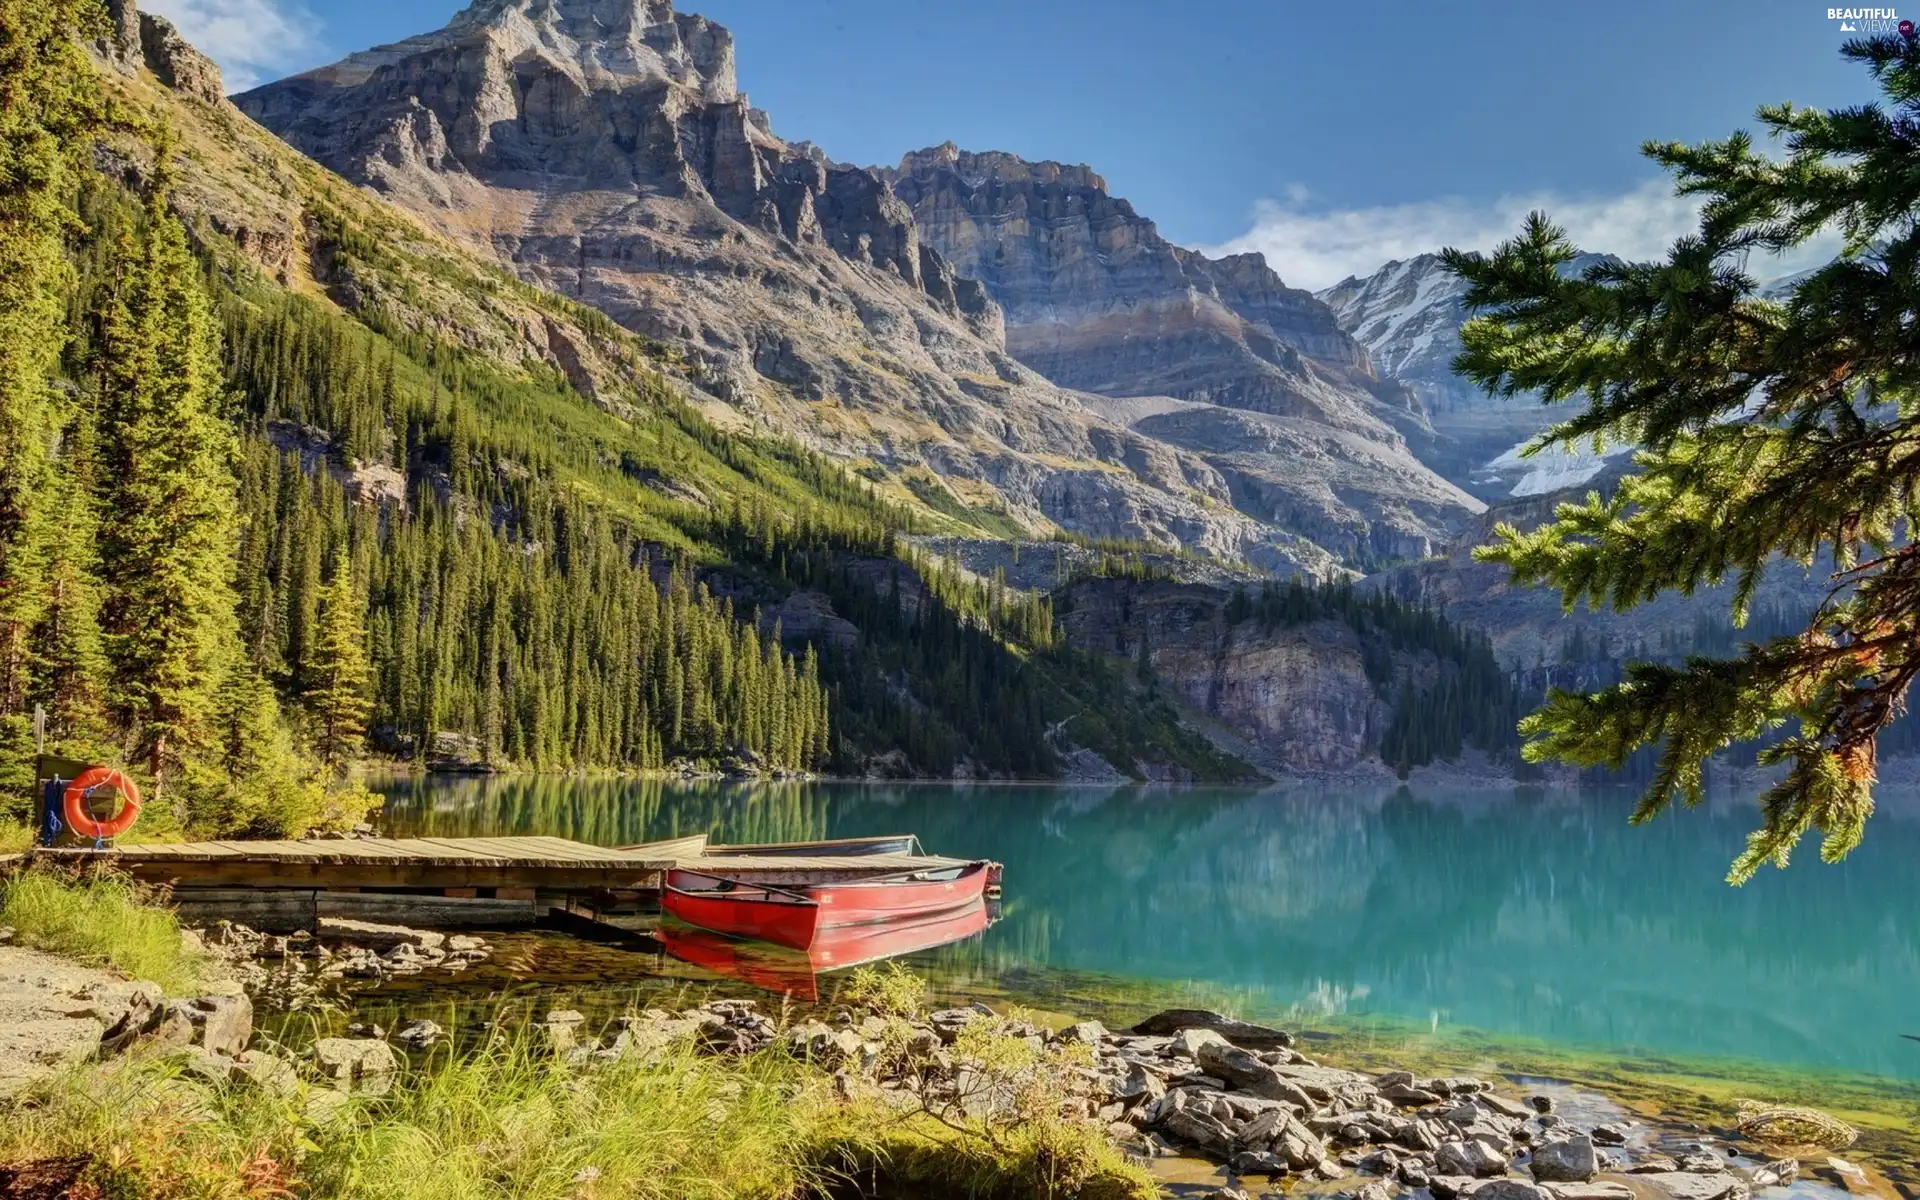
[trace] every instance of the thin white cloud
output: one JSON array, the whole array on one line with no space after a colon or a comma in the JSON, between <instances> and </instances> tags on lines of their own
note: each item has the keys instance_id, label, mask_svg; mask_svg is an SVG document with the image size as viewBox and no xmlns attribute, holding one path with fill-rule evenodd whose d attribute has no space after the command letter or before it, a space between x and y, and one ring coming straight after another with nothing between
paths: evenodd
<instances>
[{"instance_id":1,"label":"thin white cloud","mask_svg":"<svg viewBox=\"0 0 1920 1200\"><path fill-rule=\"evenodd\" d=\"M1352 275L1368 275L1386 263L1449 247L1488 250L1516 234L1529 211L1544 210L1584 250L1609 253L1631 260L1662 257L1674 239L1698 229L1699 200L1674 196L1671 182L1662 177L1612 196L1570 197L1547 192L1507 195L1486 203L1451 197L1358 209L1316 209L1306 188L1288 184L1285 200L1263 200L1256 205L1251 229L1207 254L1259 251L1290 285L1317 291ZM1826 261L1838 250L1837 240L1825 240L1777 260L1749 265L1757 276L1768 279Z\"/></svg>"},{"instance_id":2,"label":"thin white cloud","mask_svg":"<svg viewBox=\"0 0 1920 1200\"><path fill-rule=\"evenodd\" d=\"M140 7L171 19L188 41L219 64L228 91L244 91L285 71L314 46L320 23L300 0L140 0Z\"/></svg>"}]
</instances>

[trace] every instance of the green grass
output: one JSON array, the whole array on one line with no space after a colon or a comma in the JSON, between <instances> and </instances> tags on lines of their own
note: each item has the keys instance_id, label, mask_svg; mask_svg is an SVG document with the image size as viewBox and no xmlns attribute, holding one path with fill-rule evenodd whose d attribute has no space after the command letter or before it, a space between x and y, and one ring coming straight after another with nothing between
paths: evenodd
<instances>
[{"instance_id":1,"label":"green grass","mask_svg":"<svg viewBox=\"0 0 1920 1200\"><path fill-rule=\"evenodd\" d=\"M527 1038L513 1033L469 1053L442 1052L404 1073L389 1096L354 1099L322 1120L310 1115L313 1084L285 1097L202 1081L165 1059L132 1057L76 1068L0 1103L0 1165L71 1159L86 1163L75 1194L96 1197L324 1197L357 1200L796 1200L809 1197L914 1197L918 1200L1147 1200L1156 1194L1148 1176L1128 1164L1092 1129L1044 1119L994 1133L952 1128L927 1116L897 1113L874 1100L843 1101L829 1076L774 1050L740 1059L704 1056L681 1044L650 1062L635 1056L588 1070L571 1069L535 1052Z\"/></svg>"},{"instance_id":2,"label":"green grass","mask_svg":"<svg viewBox=\"0 0 1920 1200\"><path fill-rule=\"evenodd\" d=\"M35 844L36 832L31 825L22 821L0 819L0 854L12 854L24 852Z\"/></svg>"},{"instance_id":3,"label":"green grass","mask_svg":"<svg viewBox=\"0 0 1920 1200\"><path fill-rule=\"evenodd\" d=\"M815 1189L826 1180L813 1159L820 1118L833 1104L829 1082L780 1056L764 1055L737 1064L699 1056L686 1047L649 1066L633 1057L583 1074L533 1053L524 1039L506 1038L462 1058L447 1055L404 1082L394 1093L324 1131L301 1174L315 1194L371 1200L476 1200L509 1195L527 1200L564 1200L584 1194L651 1200L725 1200L730 1197L783 1197Z\"/></svg>"},{"instance_id":4,"label":"green grass","mask_svg":"<svg viewBox=\"0 0 1920 1200\"><path fill-rule=\"evenodd\" d=\"M957 496L933 472L910 472L902 476L902 482L908 491L929 509L990 537L1016 539L1030 535L1025 528L1001 508L969 505Z\"/></svg>"},{"instance_id":5,"label":"green grass","mask_svg":"<svg viewBox=\"0 0 1920 1200\"><path fill-rule=\"evenodd\" d=\"M0 923L14 927L18 944L68 957L84 963L112 968L133 978L151 980L175 995L190 991L203 982L207 959L184 944L178 921L170 911L151 902L141 888L122 877L105 874L81 876L31 868L0 884Z\"/></svg>"}]
</instances>

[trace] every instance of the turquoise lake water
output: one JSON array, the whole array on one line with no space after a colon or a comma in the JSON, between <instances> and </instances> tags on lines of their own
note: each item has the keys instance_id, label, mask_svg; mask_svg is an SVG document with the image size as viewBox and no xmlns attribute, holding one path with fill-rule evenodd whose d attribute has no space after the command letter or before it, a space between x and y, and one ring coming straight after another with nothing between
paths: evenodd
<instances>
[{"instance_id":1,"label":"turquoise lake water","mask_svg":"<svg viewBox=\"0 0 1920 1200\"><path fill-rule=\"evenodd\" d=\"M454 835L554 834L610 845L704 832L721 842L776 841L913 831L932 852L1004 862L1005 916L962 953L936 952L928 964L1011 982L1077 972L1164 988L1167 996L1216 996L1246 1015L1298 1023L1368 1017L1636 1055L1730 1058L1920 1081L1920 1012L1920 796L1883 795L1865 846L1841 866L1823 866L1810 843L1794 866L1735 890L1722 880L1755 816L1751 803L1732 799L1629 827L1630 794L1532 790L1424 792L1333 783L1248 789L829 783L755 784L526 778L428 778L387 783L386 833Z\"/></svg>"}]
</instances>

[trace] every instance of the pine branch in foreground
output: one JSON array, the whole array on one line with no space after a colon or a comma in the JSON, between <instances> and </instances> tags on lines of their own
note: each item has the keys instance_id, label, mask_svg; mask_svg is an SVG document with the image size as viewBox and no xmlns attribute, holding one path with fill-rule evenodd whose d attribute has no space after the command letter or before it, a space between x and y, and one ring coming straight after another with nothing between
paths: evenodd
<instances>
[{"instance_id":1,"label":"pine branch in foreground","mask_svg":"<svg viewBox=\"0 0 1920 1200\"><path fill-rule=\"evenodd\" d=\"M1698 146L1649 143L1644 152L1675 174L1677 192L1705 200L1698 233L1675 242L1664 262L1595 264L1576 277L1562 273L1578 251L1541 213L1491 256L1448 249L1444 261L1468 283L1469 321L1454 369L1497 395L1537 392L1549 403L1583 397L1587 407L1543 436L1538 446L1637 442L1639 471L1611 495L1560 506L1554 521L1528 533L1503 525L1478 557L1509 566L1515 582L1555 586L1569 610L1580 601L1626 609L1660 595L1734 581L1733 618L1740 625L1770 564L1832 562L1832 590L1800 631L1720 658L1692 657L1678 666L1636 664L1617 685L1586 695L1557 691L1521 725L1528 758L1618 768L1637 748L1659 746L1659 765L1633 819L1702 800L1704 762L1727 746L1793 728L1760 756L1788 770L1762 800L1762 821L1728 875L1737 885L1767 862L1783 867L1802 836L1818 831L1825 861L1838 861L1859 844L1872 809L1878 734L1902 713L1920 665L1920 548L1911 540L1920 474L1920 227L1920 47L1899 36L1847 42L1842 54L1872 72L1885 103L1831 111L1775 105L1756 116L1785 154L1762 155L1744 133ZM1762 299L1748 258L1789 250L1836 230L1846 238L1843 256L1800 281L1782 302Z\"/></svg>"}]
</instances>

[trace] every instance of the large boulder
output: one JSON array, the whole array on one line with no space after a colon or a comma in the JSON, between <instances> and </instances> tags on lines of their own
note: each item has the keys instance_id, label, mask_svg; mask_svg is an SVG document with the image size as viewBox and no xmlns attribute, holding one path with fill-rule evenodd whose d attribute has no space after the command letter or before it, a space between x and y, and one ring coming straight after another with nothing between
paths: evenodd
<instances>
[{"instance_id":1,"label":"large boulder","mask_svg":"<svg viewBox=\"0 0 1920 1200\"><path fill-rule=\"evenodd\" d=\"M247 1048L253 1032L253 1005L243 991L232 994L210 995L185 1001L179 1006L194 1030L193 1041L210 1053L232 1058Z\"/></svg>"},{"instance_id":2,"label":"large boulder","mask_svg":"<svg viewBox=\"0 0 1920 1200\"><path fill-rule=\"evenodd\" d=\"M1436 1173L1446 1176L1490 1177L1504 1174L1508 1166L1508 1158L1483 1139L1471 1138L1444 1142L1434 1151Z\"/></svg>"},{"instance_id":3,"label":"large boulder","mask_svg":"<svg viewBox=\"0 0 1920 1200\"><path fill-rule=\"evenodd\" d=\"M1542 1142L1532 1149L1530 1170L1537 1181L1571 1183L1588 1181L1597 1171L1597 1158L1593 1139L1583 1133Z\"/></svg>"},{"instance_id":4,"label":"large boulder","mask_svg":"<svg viewBox=\"0 0 1920 1200\"><path fill-rule=\"evenodd\" d=\"M1183 1107L1168 1111L1159 1123L1160 1129L1170 1137L1205 1150L1224 1153L1236 1143L1236 1133L1218 1118L1194 1108Z\"/></svg>"},{"instance_id":5,"label":"large boulder","mask_svg":"<svg viewBox=\"0 0 1920 1200\"><path fill-rule=\"evenodd\" d=\"M1327 1159L1326 1144L1291 1112L1283 1108L1275 1108L1256 1115L1239 1130L1241 1143L1250 1146L1263 1146L1283 1160L1292 1170L1304 1170L1316 1167Z\"/></svg>"},{"instance_id":6,"label":"large boulder","mask_svg":"<svg viewBox=\"0 0 1920 1200\"><path fill-rule=\"evenodd\" d=\"M311 1052L313 1065L319 1075L337 1090L349 1094L383 1095L390 1091L399 1062L392 1049L385 1042L371 1039L323 1038L315 1041Z\"/></svg>"},{"instance_id":7,"label":"large boulder","mask_svg":"<svg viewBox=\"0 0 1920 1200\"><path fill-rule=\"evenodd\" d=\"M105 1025L99 1044L99 1054L111 1055L131 1046L138 1038L152 1029L164 1004L164 993L157 983L137 981L128 986L113 999L95 1009L93 1016Z\"/></svg>"},{"instance_id":8,"label":"large boulder","mask_svg":"<svg viewBox=\"0 0 1920 1200\"><path fill-rule=\"evenodd\" d=\"M291 1061L273 1054L257 1050L246 1050L234 1057L233 1079L276 1097L288 1097L298 1093L300 1086L299 1074Z\"/></svg>"},{"instance_id":9,"label":"large boulder","mask_svg":"<svg viewBox=\"0 0 1920 1200\"><path fill-rule=\"evenodd\" d=\"M1300 1112L1311 1112L1316 1106L1303 1089L1282 1075L1279 1069L1259 1058L1249 1051L1220 1040L1202 1044L1195 1055L1196 1065L1209 1074L1220 1078L1258 1096L1294 1105Z\"/></svg>"},{"instance_id":10,"label":"large boulder","mask_svg":"<svg viewBox=\"0 0 1920 1200\"><path fill-rule=\"evenodd\" d=\"M1168 1009L1149 1017L1133 1027L1132 1032L1144 1035L1170 1036L1187 1029L1207 1029L1219 1034L1233 1044L1252 1049L1290 1048L1294 1040L1291 1034L1274 1028L1242 1021L1210 1010L1188 1009Z\"/></svg>"},{"instance_id":11,"label":"large boulder","mask_svg":"<svg viewBox=\"0 0 1920 1200\"><path fill-rule=\"evenodd\" d=\"M1156 1101L1166 1094L1166 1084L1157 1074L1138 1063L1130 1063L1124 1076L1117 1077L1110 1083L1109 1094L1113 1099L1129 1103Z\"/></svg>"},{"instance_id":12,"label":"large boulder","mask_svg":"<svg viewBox=\"0 0 1920 1200\"><path fill-rule=\"evenodd\" d=\"M1275 1067L1276 1072L1318 1102L1329 1103L1339 1099L1368 1099L1375 1093L1371 1077L1354 1072L1306 1064L1280 1064Z\"/></svg>"},{"instance_id":13,"label":"large boulder","mask_svg":"<svg viewBox=\"0 0 1920 1200\"><path fill-rule=\"evenodd\" d=\"M1110 1036L1105 1026L1100 1021L1084 1021L1069 1026L1059 1032L1058 1038L1062 1041L1092 1046L1100 1044Z\"/></svg>"}]
</instances>

